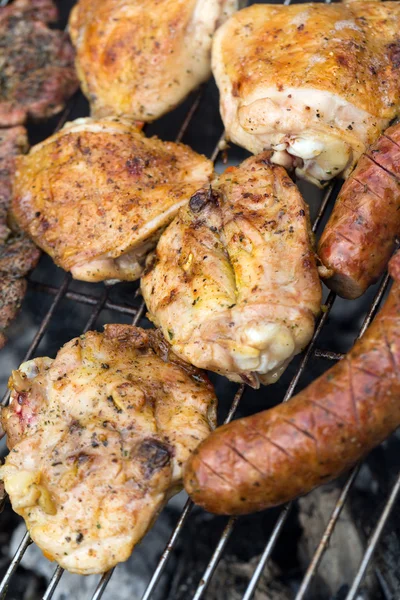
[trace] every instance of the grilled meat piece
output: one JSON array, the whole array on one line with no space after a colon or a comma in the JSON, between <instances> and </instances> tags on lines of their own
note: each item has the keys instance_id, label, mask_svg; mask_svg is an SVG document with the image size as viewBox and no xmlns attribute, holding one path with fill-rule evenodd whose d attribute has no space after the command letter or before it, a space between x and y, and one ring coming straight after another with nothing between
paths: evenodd
<instances>
[{"instance_id":1,"label":"grilled meat piece","mask_svg":"<svg viewBox=\"0 0 400 600\"><path fill-rule=\"evenodd\" d=\"M0 129L0 349L5 345L6 339L4 330L17 314L26 290L26 282L24 277L36 264L41 253L30 240L22 234L11 232L7 225L7 213L11 198L11 181L15 168L15 157L28 150L28 143L26 131L23 127L19 126L8 129Z\"/></svg>"},{"instance_id":2,"label":"grilled meat piece","mask_svg":"<svg viewBox=\"0 0 400 600\"><path fill-rule=\"evenodd\" d=\"M162 231L174 217L181 206L187 202L192 194L211 177L213 166L209 160L182 144L163 142L156 138L147 138L129 121L112 118L100 120L85 118L69 123L59 132L31 149L30 153L18 160L12 207L14 216L23 230L64 269L71 272L74 278L86 281L117 280L135 280L141 275L146 255L155 245Z\"/></svg>"},{"instance_id":3,"label":"grilled meat piece","mask_svg":"<svg viewBox=\"0 0 400 600\"><path fill-rule=\"evenodd\" d=\"M212 36L216 27L237 8L237 0L115 0L80 0L71 12L69 28L77 53L76 66L83 90L90 102L93 116L126 115L142 121L152 121L172 109L183 100L188 93L210 76L211 46Z\"/></svg>"},{"instance_id":4,"label":"grilled meat piece","mask_svg":"<svg viewBox=\"0 0 400 600\"><path fill-rule=\"evenodd\" d=\"M2 7L0 14L9 17L15 16L17 18L33 19L48 24L54 24L58 19L58 11L56 6L52 0L14 0L10 7L11 2L7 2L7 6Z\"/></svg>"},{"instance_id":5,"label":"grilled meat piece","mask_svg":"<svg viewBox=\"0 0 400 600\"><path fill-rule=\"evenodd\" d=\"M78 82L74 67L74 52L66 33L48 28L46 24L57 20L57 9L51 0L15 0L12 4L0 8L0 57L1 67L0 90L0 127L6 127L24 123L28 117L39 119L52 116L63 108L67 99L77 90Z\"/></svg>"},{"instance_id":6,"label":"grilled meat piece","mask_svg":"<svg viewBox=\"0 0 400 600\"><path fill-rule=\"evenodd\" d=\"M28 144L27 133L24 127L15 127L7 129L0 129L0 243L4 243L10 235L10 231L7 225L7 215L11 198L12 182L12 178L15 168L15 157L20 154L25 153L28 149Z\"/></svg>"},{"instance_id":7,"label":"grilled meat piece","mask_svg":"<svg viewBox=\"0 0 400 600\"><path fill-rule=\"evenodd\" d=\"M212 189L206 188L196 193L161 237L155 255L142 279L141 288L152 321L159 326L177 354L194 365L221 373L234 381L244 381L254 387L276 381L294 356L307 345L314 331L314 318L320 310L321 288L310 240L307 208L297 188L282 167L267 164L265 154L245 160L241 166L229 169L212 182Z\"/></svg>"},{"instance_id":8,"label":"grilled meat piece","mask_svg":"<svg viewBox=\"0 0 400 600\"><path fill-rule=\"evenodd\" d=\"M175 357L160 335L154 330L143 330L127 325L106 325L104 333L90 332L67 343L58 353L56 359L37 358L23 364L11 377L11 405L2 410L2 420L11 452L0 472L15 511L24 518L32 538L48 558L56 561L69 571L82 574L100 573L127 559L135 546L144 535L169 497L180 490L183 465L199 442L205 438L215 426L216 401L212 386L204 374Z\"/></svg>"},{"instance_id":9,"label":"grilled meat piece","mask_svg":"<svg viewBox=\"0 0 400 600\"><path fill-rule=\"evenodd\" d=\"M17 278L0 272L0 350L7 342L7 338L4 331L9 324L14 320L18 313L23 299L25 295L27 285L25 278ZM1 253L2 248L0 248Z\"/></svg>"},{"instance_id":10,"label":"grilled meat piece","mask_svg":"<svg viewBox=\"0 0 400 600\"><path fill-rule=\"evenodd\" d=\"M242 514L260 510L289 501L340 475L388 437L400 424L400 252L391 260L390 269L394 282L387 301L363 336L345 358L286 403L250 417L240 419L218 429L200 446L186 466L185 473L185 487L193 500L211 512L227 514Z\"/></svg>"},{"instance_id":11,"label":"grilled meat piece","mask_svg":"<svg viewBox=\"0 0 400 600\"><path fill-rule=\"evenodd\" d=\"M25 235L21 234L11 236L5 243L0 245L0 348L4 346L6 339L4 331L11 321L17 316L23 299L25 295L27 284L25 278L28 272L36 266L40 256L40 251Z\"/></svg>"},{"instance_id":12,"label":"grilled meat piece","mask_svg":"<svg viewBox=\"0 0 400 600\"><path fill-rule=\"evenodd\" d=\"M253 5L233 15L217 32L214 39L212 60L213 70L220 92L221 113L229 139L255 153L268 149L273 149L272 161L296 169L296 174L320 186L341 172L345 178L360 156L400 110L400 2L360 2L348 4L339 3L333 4Z\"/></svg>"},{"instance_id":13,"label":"grilled meat piece","mask_svg":"<svg viewBox=\"0 0 400 600\"><path fill-rule=\"evenodd\" d=\"M324 277L326 285L344 298L357 298L382 275L388 263L400 232L400 123L389 128L364 154L342 188L319 242L318 253L322 263L320 274Z\"/></svg>"}]
</instances>

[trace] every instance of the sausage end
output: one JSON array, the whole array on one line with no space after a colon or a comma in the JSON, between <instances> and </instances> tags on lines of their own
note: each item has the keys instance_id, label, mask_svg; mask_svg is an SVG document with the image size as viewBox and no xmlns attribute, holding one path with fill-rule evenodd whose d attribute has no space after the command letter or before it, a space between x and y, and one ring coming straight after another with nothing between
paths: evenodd
<instances>
[{"instance_id":1,"label":"sausage end","mask_svg":"<svg viewBox=\"0 0 400 600\"><path fill-rule=\"evenodd\" d=\"M319 250L319 255L323 266L318 268L319 274L327 287L343 298L348 299L355 299L361 296L365 292L366 288L354 277L353 277L347 273L343 265L338 266L330 263L328 260L324 260L324 249L322 246Z\"/></svg>"}]
</instances>

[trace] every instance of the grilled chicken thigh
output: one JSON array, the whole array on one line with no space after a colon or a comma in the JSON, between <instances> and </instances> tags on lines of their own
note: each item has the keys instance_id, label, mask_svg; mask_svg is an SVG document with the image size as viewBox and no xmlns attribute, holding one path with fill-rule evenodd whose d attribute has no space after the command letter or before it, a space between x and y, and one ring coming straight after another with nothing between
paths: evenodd
<instances>
[{"instance_id":1,"label":"grilled chicken thigh","mask_svg":"<svg viewBox=\"0 0 400 600\"><path fill-rule=\"evenodd\" d=\"M0 126L5 127L24 123L27 117L40 118L50 117L60 111L64 106L66 100L77 90L78 82L74 67L74 52L66 33L59 30L50 29L47 24L56 22L58 15L57 8L51 0L16 0L7 6L0 8L0 60L1 68L0 91Z\"/></svg>"},{"instance_id":2,"label":"grilled chicken thigh","mask_svg":"<svg viewBox=\"0 0 400 600\"><path fill-rule=\"evenodd\" d=\"M400 109L400 2L368 2L362 1L348 4L253 5L233 15L216 33L213 45L212 66L221 96L221 111L228 137L254 153L267 149L273 150L272 161L296 169L297 175L320 185L342 172L345 178L368 144L374 141Z\"/></svg>"},{"instance_id":3,"label":"grilled chicken thigh","mask_svg":"<svg viewBox=\"0 0 400 600\"><path fill-rule=\"evenodd\" d=\"M212 386L204 374L174 357L159 333L126 325L106 325L104 333L90 332L71 341L62 348L54 361L48 358L37 358L23 364L11 377L11 405L2 411L2 423L8 435L9 454L0 472L15 511L24 518L32 538L48 557L70 571L82 574L100 573L127 559L135 544L139 542L168 498L181 488L182 466L195 448L215 426L215 398Z\"/></svg>"},{"instance_id":4,"label":"grilled chicken thigh","mask_svg":"<svg viewBox=\"0 0 400 600\"><path fill-rule=\"evenodd\" d=\"M100 120L85 118L69 123L59 132L32 148L29 154L18 159L12 206L14 216L23 230L64 269L71 272L74 278L87 281L116 280L135 280L140 276L147 252L154 247L161 232L195 191L210 179L213 169L212 162L182 144L163 142L156 138L146 138L130 121L111 118Z\"/></svg>"},{"instance_id":5,"label":"grilled chicken thigh","mask_svg":"<svg viewBox=\"0 0 400 600\"><path fill-rule=\"evenodd\" d=\"M71 13L69 28L77 53L76 66L83 90L90 102L93 116L127 115L143 121L151 121L174 108L194 88L209 77L211 72L210 64L211 42L214 31L237 7L237 0L80 0Z\"/></svg>"},{"instance_id":6,"label":"grilled chicken thigh","mask_svg":"<svg viewBox=\"0 0 400 600\"><path fill-rule=\"evenodd\" d=\"M4 331L17 314L26 291L26 281L24 277L36 264L41 253L30 240L22 233L10 231L7 222L7 215L11 198L12 179L15 168L15 157L28 150L27 132L23 126L17 126L6 129L0 129L0 349L5 345L6 339Z\"/></svg>"},{"instance_id":7,"label":"grilled chicken thigh","mask_svg":"<svg viewBox=\"0 0 400 600\"><path fill-rule=\"evenodd\" d=\"M307 208L299 192L282 167L267 164L264 154L246 160L241 166L228 170L213 181L212 188L204 188L195 194L160 238L155 255L150 261L141 283L142 291L152 321L159 326L177 354L194 365L221 373L234 381L244 381L254 387L276 381L292 358L304 348L313 334L315 317L320 309L321 289L313 252L310 245Z\"/></svg>"}]
</instances>

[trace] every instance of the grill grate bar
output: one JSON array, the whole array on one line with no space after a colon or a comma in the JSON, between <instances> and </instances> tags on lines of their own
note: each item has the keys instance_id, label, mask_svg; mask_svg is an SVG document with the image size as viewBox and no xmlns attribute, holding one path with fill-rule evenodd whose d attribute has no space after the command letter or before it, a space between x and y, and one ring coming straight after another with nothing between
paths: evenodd
<instances>
[{"instance_id":1,"label":"grill grate bar","mask_svg":"<svg viewBox=\"0 0 400 600\"><path fill-rule=\"evenodd\" d=\"M358 464L350 473L332 512L329 520L320 542L316 550L304 577L295 600L303 600L313 577L315 574L326 550L331 536L342 509L350 491L351 487L355 480L359 470ZM363 335L370 324L379 306L379 304L388 286L390 278L387 273L383 279L377 293L363 322L357 338L358 339Z\"/></svg>"},{"instance_id":2,"label":"grill grate bar","mask_svg":"<svg viewBox=\"0 0 400 600\"><path fill-rule=\"evenodd\" d=\"M356 576L345 600L356 600L357 592L359 587L366 572L369 563L375 550L386 523L400 493L400 474L399 474L393 486L387 501L375 528L371 536L368 541L366 550L358 569Z\"/></svg>"},{"instance_id":3,"label":"grill grate bar","mask_svg":"<svg viewBox=\"0 0 400 600\"><path fill-rule=\"evenodd\" d=\"M336 296L333 292L330 292L325 304L326 308L325 312L322 313L306 352L304 355L299 367L288 388L285 394L283 401L284 402L288 401L293 394L299 380L304 371L313 352L314 346L319 335L328 317L334 303Z\"/></svg>"},{"instance_id":4,"label":"grill grate bar","mask_svg":"<svg viewBox=\"0 0 400 600\"><path fill-rule=\"evenodd\" d=\"M317 215L313 223L312 228L312 232L315 233L320 223L320 222L324 215L334 189L334 185L333 183L328 186L328 187L324 195Z\"/></svg>"},{"instance_id":5,"label":"grill grate bar","mask_svg":"<svg viewBox=\"0 0 400 600\"><path fill-rule=\"evenodd\" d=\"M161 556L157 566L143 595L141 600L149 600L165 568L170 555L175 546L177 540L182 529L194 506L193 502L188 498L185 504L184 508L164 550Z\"/></svg>"},{"instance_id":6,"label":"grill grate bar","mask_svg":"<svg viewBox=\"0 0 400 600\"><path fill-rule=\"evenodd\" d=\"M96 588L94 593L91 598L91 600L100 600L112 575L114 571L114 567L113 569L111 569L107 572L103 574Z\"/></svg>"},{"instance_id":7,"label":"grill grate bar","mask_svg":"<svg viewBox=\"0 0 400 600\"><path fill-rule=\"evenodd\" d=\"M132 322L132 323L135 327L139 322L142 317L146 307L145 306L144 300L143 299Z\"/></svg>"},{"instance_id":8,"label":"grill grate bar","mask_svg":"<svg viewBox=\"0 0 400 600\"><path fill-rule=\"evenodd\" d=\"M107 299L110 290L107 285L104 290L102 295L95 306L89 318L83 331L84 334L89 331L95 324L100 314L103 309Z\"/></svg>"},{"instance_id":9,"label":"grill grate bar","mask_svg":"<svg viewBox=\"0 0 400 600\"><path fill-rule=\"evenodd\" d=\"M182 529L194 505L189 497L180 516L180 517L160 558L159 562L141 599L142 600L149 600L165 568L170 555L174 548L177 540ZM228 414L223 423L226 424L231 421L244 394L246 388L243 383L239 387L234 397ZM207 580L207 585L215 569L226 542L220 547L221 539L211 560L215 559L215 564L207 579L206 578L209 569L210 563L207 567L201 582ZM203 587L205 592L206 586ZM231 531L229 531L229 536Z\"/></svg>"},{"instance_id":10,"label":"grill grate bar","mask_svg":"<svg viewBox=\"0 0 400 600\"><path fill-rule=\"evenodd\" d=\"M53 596L55 590L64 572L64 569L58 565L54 572L54 573L42 598L42 600L50 600Z\"/></svg>"},{"instance_id":11,"label":"grill grate bar","mask_svg":"<svg viewBox=\"0 0 400 600\"><path fill-rule=\"evenodd\" d=\"M210 157L210 159L214 164L221 150L222 145L225 143L225 135L226 135L225 131L223 131Z\"/></svg>"},{"instance_id":12,"label":"grill grate bar","mask_svg":"<svg viewBox=\"0 0 400 600\"><path fill-rule=\"evenodd\" d=\"M66 123L73 109L75 108L77 101L81 94L82 93L78 90L69 100L59 119L55 128L53 134L58 132Z\"/></svg>"},{"instance_id":13,"label":"grill grate bar","mask_svg":"<svg viewBox=\"0 0 400 600\"><path fill-rule=\"evenodd\" d=\"M25 362L31 358L38 346L45 333L57 307L65 294L70 281L70 275L66 273L64 280L42 322L23 359L22 362ZM9 399L10 392L6 391L1 401L1 405L6 405Z\"/></svg>"},{"instance_id":14,"label":"grill grate bar","mask_svg":"<svg viewBox=\"0 0 400 600\"><path fill-rule=\"evenodd\" d=\"M44 335L55 312L58 306L66 292L71 278L70 274L66 274L57 294L53 301L40 326L28 350L23 359L23 363L32 357Z\"/></svg>"},{"instance_id":15,"label":"grill grate bar","mask_svg":"<svg viewBox=\"0 0 400 600\"><path fill-rule=\"evenodd\" d=\"M114 568L110 569L110 570L103 574L90 600L100 600L114 571ZM88 331L95 323L105 304L110 289L106 287L102 297L99 301L97 306L92 313L85 328L84 332ZM132 324L136 326L140 320L144 312L145 306L144 300L142 301L140 306L135 315Z\"/></svg>"},{"instance_id":16,"label":"grill grate bar","mask_svg":"<svg viewBox=\"0 0 400 600\"><path fill-rule=\"evenodd\" d=\"M289 503L280 515L265 549L257 566L252 576L243 600L251 597L258 583L259 578L277 540L288 515L292 503ZM330 293L327 302L327 311L323 313L317 326L311 341L298 369L296 374L292 380L285 395L283 402L289 400L293 393L299 379L304 370L309 359L313 352L313 348L317 338L327 318L335 298L334 294ZM222 537L206 568L206 570L194 596L193 600L198 600L201 596L208 584L222 554L225 544L221 542L226 530L224 530ZM231 517L226 528L233 527L236 519ZM201 594L198 596L199 590L201 590Z\"/></svg>"},{"instance_id":17,"label":"grill grate bar","mask_svg":"<svg viewBox=\"0 0 400 600\"><path fill-rule=\"evenodd\" d=\"M263 571L276 543L283 528L292 506L294 502L291 502L284 507L269 538L260 560L253 574L242 600L251 600Z\"/></svg>"},{"instance_id":18,"label":"grill grate bar","mask_svg":"<svg viewBox=\"0 0 400 600\"><path fill-rule=\"evenodd\" d=\"M372 321L379 307L379 305L388 287L390 280L389 274L386 274L383 279L381 284L377 292L364 320L357 338L358 339L363 335L368 327Z\"/></svg>"},{"instance_id":19,"label":"grill grate bar","mask_svg":"<svg viewBox=\"0 0 400 600\"><path fill-rule=\"evenodd\" d=\"M337 501L323 536L305 576L307 579L305 586L304 594L308 586L317 569L328 544L329 538L336 522L340 515L343 505L347 498L348 494L357 474L357 466L350 474ZM390 279L389 274L385 276L363 322L357 340L362 336L374 317L385 292L388 286ZM256 588L257 584L270 553L265 550L253 575L243 600L250 600ZM306 366L306 359L311 347L309 347L298 372L297 372L290 385L283 401L288 400L291 396L301 374L301 369ZM327 301L327 310L322 317L328 316L336 296L331 292ZM274 536L276 528L282 529L283 523L286 519L287 514L285 517L279 518L272 534ZM318 329L322 328L321 320L315 333L318 334ZM300 600L301 596L295 600Z\"/></svg>"},{"instance_id":20,"label":"grill grate bar","mask_svg":"<svg viewBox=\"0 0 400 600\"><path fill-rule=\"evenodd\" d=\"M352 471L345 484L342 490L330 517L329 521L304 577L298 592L294 600L303 600L311 582L317 570L329 543L330 539L345 503L351 487L355 480L359 470L359 466L356 466Z\"/></svg>"},{"instance_id":21,"label":"grill grate bar","mask_svg":"<svg viewBox=\"0 0 400 600\"><path fill-rule=\"evenodd\" d=\"M388 584L379 568L375 568L375 574L379 583L383 596L384 600L394 600Z\"/></svg>"},{"instance_id":22,"label":"grill grate bar","mask_svg":"<svg viewBox=\"0 0 400 600\"><path fill-rule=\"evenodd\" d=\"M96 321L102 310L105 304L109 291L109 287L106 287L101 297L98 299L96 304L93 308L84 328L83 332L85 333L91 329L95 325ZM42 600L50 600L53 596L55 590L61 577L64 572L64 569L58 565L49 583Z\"/></svg>"},{"instance_id":23,"label":"grill grate bar","mask_svg":"<svg viewBox=\"0 0 400 600\"><path fill-rule=\"evenodd\" d=\"M223 423L224 424L228 424L232 419L237 409L238 405L244 394L245 390L246 389L244 384L242 384L238 389L235 395L229 411L227 416Z\"/></svg>"},{"instance_id":24,"label":"grill grate bar","mask_svg":"<svg viewBox=\"0 0 400 600\"><path fill-rule=\"evenodd\" d=\"M207 588L216 568L227 543L232 532L237 519L237 517L230 517L222 533L218 543L197 588L192 600L200 600Z\"/></svg>"},{"instance_id":25,"label":"grill grate bar","mask_svg":"<svg viewBox=\"0 0 400 600\"><path fill-rule=\"evenodd\" d=\"M243 600L250 600L254 594L260 578L277 540L282 530L294 501L285 505L274 527L259 561L246 590ZM298 369L289 386L284 397L283 402L287 402L292 396L299 380L305 369L309 359L313 353L313 348L317 338L321 331L327 319L336 297L337 296L331 291L326 302L326 311L322 314L311 341Z\"/></svg>"},{"instance_id":26,"label":"grill grate bar","mask_svg":"<svg viewBox=\"0 0 400 600\"><path fill-rule=\"evenodd\" d=\"M25 552L31 543L31 540L28 532L26 532L13 558L7 571L0 584L0 599L3 600L7 591L9 582L12 576L19 564Z\"/></svg>"},{"instance_id":27,"label":"grill grate bar","mask_svg":"<svg viewBox=\"0 0 400 600\"><path fill-rule=\"evenodd\" d=\"M196 590L193 600L200 600L207 588L214 573L220 559L231 534L236 523L237 517L230 517L226 525L218 543L207 566ZM224 423L225 424L229 423L232 419L237 409L238 405L244 394L245 388L244 383L238 388L229 411Z\"/></svg>"},{"instance_id":28,"label":"grill grate bar","mask_svg":"<svg viewBox=\"0 0 400 600\"><path fill-rule=\"evenodd\" d=\"M98 301L98 296L70 291L65 292L65 298L72 301L88 305L97 305ZM106 300L104 304L104 308L112 311L131 316L135 316L137 312L137 309L129 306L113 302ZM58 292L58 288L45 284L31 280L30 279L29 284L34 290L52 295L56 295Z\"/></svg>"},{"instance_id":29,"label":"grill grate bar","mask_svg":"<svg viewBox=\"0 0 400 600\"><path fill-rule=\"evenodd\" d=\"M199 90L196 95L195 99L192 104L180 128L178 133L175 138L175 143L181 142L194 116L198 109L205 91L205 84L202 84Z\"/></svg>"}]
</instances>

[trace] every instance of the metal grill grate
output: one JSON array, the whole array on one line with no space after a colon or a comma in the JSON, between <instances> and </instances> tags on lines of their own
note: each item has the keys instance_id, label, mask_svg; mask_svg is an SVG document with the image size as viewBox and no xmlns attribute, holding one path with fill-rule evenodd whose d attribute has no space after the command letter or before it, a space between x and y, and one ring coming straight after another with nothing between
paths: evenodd
<instances>
[{"instance_id":1,"label":"metal grill grate","mask_svg":"<svg viewBox=\"0 0 400 600\"><path fill-rule=\"evenodd\" d=\"M23 359L28 360L33 357L44 335L49 332L49 327L62 301L66 300L91 307L91 311L83 331L93 328L102 312L106 310L111 311L117 317L123 315L131 317L136 325L143 319L144 308L143 301L137 308L109 300L110 288L106 286L99 297L86 292L87 286L77 284L78 291L70 290L71 280L70 274L65 274L60 286L56 286L36 281L33 277L29 282L31 292L35 294L48 294L53 299ZM358 472L360 466L356 466L350 473L342 489L322 537L316 549L294 600L303 600L325 552L334 529ZM319 321L313 337L294 375L287 388L283 401L288 401L292 396L301 377L309 365L311 358L338 360L344 355L336 352L316 348L316 342L328 318L335 301L335 294L330 292L325 302L326 308ZM367 545L346 600L355 600L358 589L387 520L400 492L400 473L389 495ZM246 589L243 600L250 600L253 596L261 576L282 531L293 502L283 507L269 537L265 542L265 547ZM181 532L190 515L193 506L192 502L188 499L166 546L162 552L157 566L141 600L150 600L171 555L174 551ZM203 598L215 570L237 522L237 518L228 518L225 527L192 598L196 600ZM203 86L197 94L192 102L175 139L180 142L187 132L201 104L209 102ZM9 582L31 541L27 531L24 536L14 557L0 585L0 599L6 594ZM359 337L363 334L375 315L389 283L387 274L383 279L361 326ZM319 211L313 223L313 232L317 231L327 209L334 201L334 183L326 191L322 200ZM58 566L55 571L42 600L50 600L63 574L63 569ZM91 599L100 600L113 573L112 569L101 577ZM232 401L225 423L232 420L246 387L242 385L238 389ZM60 129L71 113L79 98L75 96L68 104L55 129ZM219 138L210 157L214 162L218 157L221 138ZM2 401L3 406L8 402L9 393L5 392ZM136 292L132 291L137 298L139 294L136 286ZM291 0L284 0L285 5L290 4ZM0 5L6 4L8 0L2 0ZM258 392L265 393L265 388Z\"/></svg>"}]
</instances>

